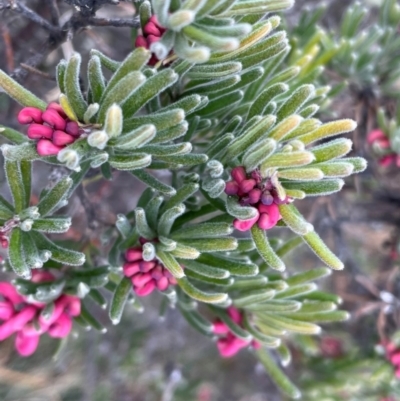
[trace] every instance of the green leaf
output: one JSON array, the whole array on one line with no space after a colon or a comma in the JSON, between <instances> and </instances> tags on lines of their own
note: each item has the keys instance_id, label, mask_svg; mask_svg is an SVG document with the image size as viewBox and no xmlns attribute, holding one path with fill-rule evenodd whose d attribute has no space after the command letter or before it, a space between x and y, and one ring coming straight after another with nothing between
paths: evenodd
<instances>
[{"instance_id":1,"label":"green leaf","mask_svg":"<svg viewBox=\"0 0 400 401\"><path fill-rule=\"evenodd\" d=\"M160 216L157 229L158 234L167 237L170 233L172 227L176 219L184 213L186 208L184 204L181 203L168 209Z\"/></svg>"},{"instance_id":2,"label":"green leaf","mask_svg":"<svg viewBox=\"0 0 400 401\"><path fill-rule=\"evenodd\" d=\"M11 233L10 238L8 250L8 255L10 264L13 270L17 275L26 279L31 279L31 272L26 262L25 256L23 252L22 243L22 231L18 228L14 228Z\"/></svg>"},{"instance_id":3,"label":"green leaf","mask_svg":"<svg viewBox=\"0 0 400 401\"><path fill-rule=\"evenodd\" d=\"M267 347L271 348L275 348L279 346L281 344L281 340L278 338L273 337L266 335L258 330L253 326L251 324L248 317L245 313L243 322L246 329L256 340L260 342Z\"/></svg>"},{"instance_id":4,"label":"green leaf","mask_svg":"<svg viewBox=\"0 0 400 401\"><path fill-rule=\"evenodd\" d=\"M229 235L233 232L233 226L227 223L202 223L198 224L186 226L172 232L171 237L176 240L184 239L203 238L219 238L224 236Z\"/></svg>"},{"instance_id":5,"label":"green leaf","mask_svg":"<svg viewBox=\"0 0 400 401\"><path fill-rule=\"evenodd\" d=\"M202 263L196 260L185 260L181 263L184 263L186 269L203 276L219 280L225 279L230 277L230 273L228 271L218 267L209 266L208 264Z\"/></svg>"},{"instance_id":6,"label":"green leaf","mask_svg":"<svg viewBox=\"0 0 400 401\"><path fill-rule=\"evenodd\" d=\"M282 184L285 189L292 190L300 190L304 192L308 196L324 196L332 194L341 190L345 182L341 179L325 179L317 182L300 181L302 182L283 182Z\"/></svg>"},{"instance_id":7,"label":"green leaf","mask_svg":"<svg viewBox=\"0 0 400 401\"><path fill-rule=\"evenodd\" d=\"M331 270L325 267L321 267L323 268L320 268L309 270L305 272L296 274L286 279L287 284L291 286L297 285L309 282L312 282L320 278L325 277L331 275Z\"/></svg>"},{"instance_id":8,"label":"green leaf","mask_svg":"<svg viewBox=\"0 0 400 401\"><path fill-rule=\"evenodd\" d=\"M125 277L121 279L121 280L114 292L110 307L109 314L110 319L114 325L118 324L120 322L124 308L131 290L132 286L131 280Z\"/></svg>"},{"instance_id":9,"label":"green leaf","mask_svg":"<svg viewBox=\"0 0 400 401\"><path fill-rule=\"evenodd\" d=\"M282 105L279 109L277 116L277 120L280 121L289 116L298 112L301 108L311 97L314 94L315 88L313 85L303 85L294 91L286 101Z\"/></svg>"},{"instance_id":10,"label":"green leaf","mask_svg":"<svg viewBox=\"0 0 400 401\"><path fill-rule=\"evenodd\" d=\"M183 244L190 246L196 249L200 252L218 252L231 251L236 249L237 245L237 239L230 237L226 238L218 238L210 239L212 238L202 239L187 239L179 241Z\"/></svg>"},{"instance_id":11,"label":"green leaf","mask_svg":"<svg viewBox=\"0 0 400 401\"><path fill-rule=\"evenodd\" d=\"M15 211L17 213L19 213L28 206L26 203L26 196L25 192L24 179L22 175L21 166L21 162L5 160L5 171L8 183L14 203Z\"/></svg>"},{"instance_id":12,"label":"green leaf","mask_svg":"<svg viewBox=\"0 0 400 401\"><path fill-rule=\"evenodd\" d=\"M43 262L40 257L39 252L30 234L26 232L21 232L22 254L25 255L26 263L29 268L39 268L43 267Z\"/></svg>"},{"instance_id":13,"label":"green leaf","mask_svg":"<svg viewBox=\"0 0 400 401\"><path fill-rule=\"evenodd\" d=\"M313 231L303 236L303 239L307 244L322 261L326 264L333 269L338 270L342 270L344 267L343 263L332 253L322 240L317 233Z\"/></svg>"},{"instance_id":14,"label":"green leaf","mask_svg":"<svg viewBox=\"0 0 400 401\"><path fill-rule=\"evenodd\" d=\"M89 86L91 93L93 103L99 103L104 93L106 84L105 85L105 80L101 68L101 62L99 56L92 56L88 64L88 78Z\"/></svg>"},{"instance_id":15,"label":"green leaf","mask_svg":"<svg viewBox=\"0 0 400 401\"><path fill-rule=\"evenodd\" d=\"M263 289L259 290L254 290L244 291L240 293L240 295L234 297L233 303L236 307L241 308L251 309L251 306L261 304L259 305L263 305L263 302L267 301L273 298L275 294L275 290L268 290Z\"/></svg>"},{"instance_id":16,"label":"green leaf","mask_svg":"<svg viewBox=\"0 0 400 401\"><path fill-rule=\"evenodd\" d=\"M91 56L98 56L101 62L101 64L112 72L114 72L119 68L120 62L118 62L109 58L99 51L95 49L92 49L90 52Z\"/></svg>"},{"instance_id":17,"label":"green leaf","mask_svg":"<svg viewBox=\"0 0 400 401\"><path fill-rule=\"evenodd\" d=\"M156 178L152 175L148 173L144 170L134 170L129 172L131 173L131 174L150 187L155 190L166 195L170 196L175 194L176 190L172 187L163 183Z\"/></svg>"},{"instance_id":18,"label":"green leaf","mask_svg":"<svg viewBox=\"0 0 400 401\"><path fill-rule=\"evenodd\" d=\"M316 290L317 287L315 283L304 283L302 284L294 285L285 290L282 291L278 293L275 297L275 299L282 299L295 298L305 294L311 293L312 291Z\"/></svg>"},{"instance_id":19,"label":"green leaf","mask_svg":"<svg viewBox=\"0 0 400 401\"><path fill-rule=\"evenodd\" d=\"M249 261L230 258L218 256L214 254L203 254L196 260L200 263L213 267L217 268L222 269L228 272L232 275L243 277L255 276L259 273L259 269L257 265Z\"/></svg>"},{"instance_id":20,"label":"green leaf","mask_svg":"<svg viewBox=\"0 0 400 401\"><path fill-rule=\"evenodd\" d=\"M231 61L233 62L228 62L219 64L205 65L195 65L187 74L188 77L193 80L206 80L208 79L213 80L234 74L240 72L242 68L241 63L236 61Z\"/></svg>"},{"instance_id":21,"label":"green leaf","mask_svg":"<svg viewBox=\"0 0 400 401\"><path fill-rule=\"evenodd\" d=\"M294 151L292 152L282 152L276 153L269 157L260 167L261 173L263 176L266 175L267 170L271 168L282 168L302 166L310 164L314 160L314 156L311 152L305 151Z\"/></svg>"},{"instance_id":22,"label":"green leaf","mask_svg":"<svg viewBox=\"0 0 400 401\"><path fill-rule=\"evenodd\" d=\"M66 265L77 266L81 266L85 261L85 256L83 253L74 251L57 245L53 242L40 233L36 231L32 231L31 234L39 250L47 250L51 252L51 259Z\"/></svg>"},{"instance_id":23,"label":"green leaf","mask_svg":"<svg viewBox=\"0 0 400 401\"><path fill-rule=\"evenodd\" d=\"M46 110L47 104L38 98L32 93L26 89L7 75L4 71L0 70L0 86L9 96L22 105L26 107L35 107L42 110Z\"/></svg>"},{"instance_id":24,"label":"green leaf","mask_svg":"<svg viewBox=\"0 0 400 401\"><path fill-rule=\"evenodd\" d=\"M4 126L0 125L0 135L4 137L6 139L10 141L14 144L21 144L25 143L29 140L27 136L9 127Z\"/></svg>"},{"instance_id":25,"label":"green leaf","mask_svg":"<svg viewBox=\"0 0 400 401\"><path fill-rule=\"evenodd\" d=\"M271 357L268 351L261 349L256 351L257 356L269 375L279 388L288 396L293 399L298 399L301 397L301 393L281 370L277 366Z\"/></svg>"},{"instance_id":26,"label":"green leaf","mask_svg":"<svg viewBox=\"0 0 400 401\"><path fill-rule=\"evenodd\" d=\"M83 96L80 86L79 78L81 61L81 56L76 52L69 60L66 68L64 86L65 84L65 93L72 108L75 113L81 122L88 106Z\"/></svg>"},{"instance_id":27,"label":"green leaf","mask_svg":"<svg viewBox=\"0 0 400 401\"><path fill-rule=\"evenodd\" d=\"M41 218L34 220L32 228L33 229L40 232L51 233L62 233L67 232L71 225L71 218L67 217L68 218L62 217L53 217L44 219Z\"/></svg>"},{"instance_id":28,"label":"green leaf","mask_svg":"<svg viewBox=\"0 0 400 401\"><path fill-rule=\"evenodd\" d=\"M60 181L50 190L46 194L40 201L37 206L39 210L41 217L51 214L54 210L58 209L60 204L61 204L67 199L70 194L71 189L73 185L73 181L71 177L65 177Z\"/></svg>"},{"instance_id":29,"label":"green leaf","mask_svg":"<svg viewBox=\"0 0 400 401\"><path fill-rule=\"evenodd\" d=\"M176 82L179 76L171 69L168 68L163 70L155 75L149 78L135 91L135 95L130 97L122 104L122 108L125 115L130 115L132 116L144 106L153 98ZM119 82L121 83L127 78L125 78Z\"/></svg>"},{"instance_id":30,"label":"green leaf","mask_svg":"<svg viewBox=\"0 0 400 401\"><path fill-rule=\"evenodd\" d=\"M190 297L201 302L213 304L217 304L225 302L228 298L228 295L224 293L210 293L202 291L197 288L192 284L188 281L187 277L183 277L178 280L178 284L183 291Z\"/></svg>"},{"instance_id":31,"label":"green leaf","mask_svg":"<svg viewBox=\"0 0 400 401\"><path fill-rule=\"evenodd\" d=\"M100 332L104 333L108 330L89 312L84 302L81 302L81 312L80 316L92 327L96 330L100 331Z\"/></svg>"},{"instance_id":32,"label":"green leaf","mask_svg":"<svg viewBox=\"0 0 400 401\"><path fill-rule=\"evenodd\" d=\"M184 270L174 257L170 254L161 250L157 249L156 256L165 267L176 279L180 279L185 276Z\"/></svg>"},{"instance_id":33,"label":"green leaf","mask_svg":"<svg viewBox=\"0 0 400 401\"><path fill-rule=\"evenodd\" d=\"M143 153L138 153L131 155L115 155L111 156L109 160L109 164L114 168L118 170L127 171L138 169L142 169L149 166L151 163L152 159L150 155Z\"/></svg>"},{"instance_id":34,"label":"green leaf","mask_svg":"<svg viewBox=\"0 0 400 401\"><path fill-rule=\"evenodd\" d=\"M336 311L308 313L303 313L299 312L289 316L293 320L300 320L304 322L310 321L311 322L338 322L345 321L349 319L350 315L347 311L335 310Z\"/></svg>"},{"instance_id":35,"label":"green leaf","mask_svg":"<svg viewBox=\"0 0 400 401\"><path fill-rule=\"evenodd\" d=\"M294 232L299 235L304 235L314 230L313 224L308 223L295 207L291 204L282 204L278 206L282 218L286 225Z\"/></svg>"},{"instance_id":36,"label":"green leaf","mask_svg":"<svg viewBox=\"0 0 400 401\"><path fill-rule=\"evenodd\" d=\"M242 160L242 164L246 167L246 170L250 172L255 170L261 164L271 156L275 151L277 147L277 143L274 139L267 138L260 143L258 142L251 146L246 152L243 156Z\"/></svg>"},{"instance_id":37,"label":"green leaf","mask_svg":"<svg viewBox=\"0 0 400 401\"><path fill-rule=\"evenodd\" d=\"M321 328L314 324L306 322L293 319L279 314L274 314L262 313L262 318L265 323L269 324L273 327L275 326L281 329L300 334L309 335L313 335L321 333ZM295 312L295 315L299 316L299 312Z\"/></svg>"},{"instance_id":38,"label":"green leaf","mask_svg":"<svg viewBox=\"0 0 400 401\"><path fill-rule=\"evenodd\" d=\"M0 198L0 220L7 220L11 218L15 214L14 211L13 206L8 203L1 195Z\"/></svg>"},{"instance_id":39,"label":"green leaf","mask_svg":"<svg viewBox=\"0 0 400 401\"><path fill-rule=\"evenodd\" d=\"M115 141L110 141L109 145L118 148L125 150L135 150L136 148L140 148L155 138L156 134L156 130L154 125L148 124L149 125L144 125L130 132L118 137Z\"/></svg>"},{"instance_id":40,"label":"green leaf","mask_svg":"<svg viewBox=\"0 0 400 401\"><path fill-rule=\"evenodd\" d=\"M342 120L338 120L324 124L313 131L308 133L304 135L298 136L298 139L306 145L325 138L353 131L357 125L354 120L344 119Z\"/></svg>"},{"instance_id":41,"label":"green leaf","mask_svg":"<svg viewBox=\"0 0 400 401\"><path fill-rule=\"evenodd\" d=\"M279 271L284 271L286 267L282 260L280 259L271 246L266 235L265 231L260 229L258 225L254 225L251 230L252 237L255 244L258 252L265 262L272 268Z\"/></svg>"},{"instance_id":42,"label":"green leaf","mask_svg":"<svg viewBox=\"0 0 400 401\"><path fill-rule=\"evenodd\" d=\"M65 93L65 84L64 86L65 79L65 75L67 64L68 64L66 60L62 59L58 64L56 68L56 74L57 84L59 88L61 93Z\"/></svg>"},{"instance_id":43,"label":"green leaf","mask_svg":"<svg viewBox=\"0 0 400 401\"><path fill-rule=\"evenodd\" d=\"M240 220L248 220L256 217L258 212L256 211L258 210L253 207L249 206L241 206L239 203L237 198L232 196L228 196L226 200L226 209L229 214L234 217Z\"/></svg>"},{"instance_id":44,"label":"green leaf","mask_svg":"<svg viewBox=\"0 0 400 401\"><path fill-rule=\"evenodd\" d=\"M211 335L211 334L213 330L213 325L196 311L192 310L188 311L178 303L178 307L182 315L192 327L204 335Z\"/></svg>"}]
</instances>

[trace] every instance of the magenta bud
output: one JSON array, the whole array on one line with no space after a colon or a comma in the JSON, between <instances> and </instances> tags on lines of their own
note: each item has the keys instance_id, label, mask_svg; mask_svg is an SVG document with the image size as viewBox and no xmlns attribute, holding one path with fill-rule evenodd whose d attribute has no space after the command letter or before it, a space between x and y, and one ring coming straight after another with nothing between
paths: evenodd
<instances>
[{"instance_id":1,"label":"magenta bud","mask_svg":"<svg viewBox=\"0 0 400 401\"><path fill-rule=\"evenodd\" d=\"M3 249L7 249L9 246L9 242L7 238L1 238L0 241L1 246Z\"/></svg>"},{"instance_id":2,"label":"magenta bud","mask_svg":"<svg viewBox=\"0 0 400 401\"><path fill-rule=\"evenodd\" d=\"M11 303L7 301L2 301L4 302L0 302L0 320L6 321L12 317L14 313L14 309Z\"/></svg>"},{"instance_id":3,"label":"magenta bud","mask_svg":"<svg viewBox=\"0 0 400 401\"><path fill-rule=\"evenodd\" d=\"M135 47L143 47L147 49L149 48L149 46L145 37L141 35L140 35L136 38L135 43Z\"/></svg>"},{"instance_id":4,"label":"magenta bud","mask_svg":"<svg viewBox=\"0 0 400 401\"><path fill-rule=\"evenodd\" d=\"M33 122L38 123L42 123L42 114L43 114L42 110L32 107L24 107L19 113L17 118L19 123L22 124L29 124Z\"/></svg>"},{"instance_id":5,"label":"magenta bud","mask_svg":"<svg viewBox=\"0 0 400 401\"><path fill-rule=\"evenodd\" d=\"M55 278L50 272L42 270L34 270L32 273L32 277L31 281L36 283L45 282L51 282L55 280Z\"/></svg>"},{"instance_id":6,"label":"magenta bud","mask_svg":"<svg viewBox=\"0 0 400 401\"><path fill-rule=\"evenodd\" d=\"M269 206L269 205L273 204L274 200L274 198L270 192L268 191L264 191L261 196L261 200L262 204Z\"/></svg>"},{"instance_id":7,"label":"magenta bud","mask_svg":"<svg viewBox=\"0 0 400 401\"><path fill-rule=\"evenodd\" d=\"M263 230L267 230L273 228L276 224L277 223L273 220L271 218L268 214L264 213L262 213L259 218L258 223L259 228Z\"/></svg>"},{"instance_id":8,"label":"magenta bud","mask_svg":"<svg viewBox=\"0 0 400 401\"><path fill-rule=\"evenodd\" d=\"M40 156L49 156L56 155L64 148L53 144L50 140L46 139L40 139L37 143L37 151Z\"/></svg>"},{"instance_id":9,"label":"magenta bud","mask_svg":"<svg viewBox=\"0 0 400 401\"><path fill-rule=\"evenodd\" d=\"M233 223L234 227L238 230L243 232L248 231L250 230L257 221L259 218L259 214L257 214L257 216L251 219L247 220L243 220L235 219Z\"/></svg>"},{"instance_id":10,"label":"magenta bud","mask_svg":"<svg viewBox=\"0 0 400 401\"><path fill-rule=\"evenodd\" d=\"M261 174L259 170L255 170L251 172L251 177L256 180L256 183L259 184L262 182L262 178Z\"/></svg>"},{"instance_id":11,"label":"magenta bud","mask_svg":"<svg viewBox=\"0 0 400 401\"><path fill-rule=\"evenodd\" d=\"M22 356L27 357L31 355L35 352L37 348L39 343L40 335L32 336L25 336L23 332L21 331L22 332L18 332L15 342L15 347L18 353Z\"/></svg>"},{"instance_id":12,"label":"magenta bud","mask_svg":"<svg viewBox=\"0 0 400 401\"><path fill-rule=\"evenodd\" d=\"M235 167L231 172L231 177L239 184L244 180L247 178L246 172L244 168L245 167L239 166L237 167Z\"/></svg>"},{"instance_id":13,"label":"magenta bud","mask_svg":"<svg viewBox=\"0 0 400 401\"><path fill-rule=\"evenodd\" d=\"M54 109L50 108L45 111L42 116L43 121L53 127L57 130L61 130L61 131L65 130L66 126L66 122L64 118Z\"/></svg>"},{"instance_id":14,"label":"magenta bud","mask_svg":"<svg viewBox=\"0 0 400 401\"><path fill-rule=\"evenodd\" d=\"M159 264L157 264L155 268L151 270L151 275L155 280L159 280L163 277L164 277L163 269L161 265Z\"/></svg>"},{"instance_id":15,"label":"magenta bud","mask_svg":"<svg viewBox=\"0 0 400 401\"><path fill-rule=\"evenodd\" d=\"M54 145L59 146L64 146L73 143L76 139L75 137L68 134L63 131L57 130L55 130L53 136L52 141Z\"/></svg>"},{"instance_id":16,"label":"magenta bud","mask_svg":"<svg viewBox=\"0 0 400 401\"><path fill-rule=\"evenodd\" d=\"M142 297L147 296L153 292L156 287L155 281L153 280L150 281L142 287L140 288L135 288L135 292L138 296Z\"/></svg>"},{"instance_id":17,"label":"magenta bud","mask_svg":"<svg viewBox=\"0 0 400 401\"><path fill-rule=\"evenodd\" d=\"M44 138L51 139L53 134L53 128L39 124L33 123L29 125L28 129L27 134L30 139L39 139Z\"/></svg>"},{"instance_id":18,"label":"magenta bud","mask_svg":"<svg viewBox=\"0 0 400 401\"><path fill-rule=\"evenodd\" d=\"M240 311L236 308L232 306L228 308L228 311L227 311L230 317L236 324L240 324L242 320L242 316Z\"/></svg>"},{"instance_id":19,"label":"magenta bud","mask_svg":"<svg viewBox=\"0 0 400 401\"><path fill-rule=\"evenodd\" d=\"M137 262L128 262L123 265L123 271L125 276L127 277L131 277L136 274L140 272L139 263Z\"/></svg>"},{"instance_id":20,"label":"magenta bud","mask_svg":"<svg viewBox=\"0 0 400 401\"><path fill-rule=\"evenodd\" d=\"M136 247L138 248L132 248L128 249L125 253L125 259L129 262L133 262L142 260L142 251L141 247Z\"/></svg>"},{"instance_id":21,"label":"magenta bud","mask_svg":"<svg viewBox=\"0 0 400 401\"><path fill-rule=\"evenodd\" d=\"M273 204L269 205L260 204L258 207L259 212L262 213L267 213L271 218L273 220L277 222L281 217L280 213L279 208L274 202Z\"/></svg>"},{"instance_id":22,"label":"magenta bud","mask_svg":"<svg viewBox=\"0 0 400 401\"><path fill-rule=\"evenodd\" d=\"M236 181L230 181L226 183L225 189L225 193L230 196L238 194L239 186Z\"/></svg>"},{"instance_id":23,"label":"magenta bud","mask_svg":"<svg viewBox=\"0 0 400 401\"><path fill-rule=\"evenodd\" d=\"M240 190L244 193L248 193L255 187L256 183L257 182L253 179L245 179L239 184Z\"/></svg>"},{"instance_id":24,"label":"magenta bud","mask_svg":"<svg viewBox=\"0 0 400 401\"><path fill-rule=\"evenodd\" d=\"M141 272L146 273L153 269L157 264L157 262L150 262L142 261L141 263L140 261L139 267Z\"/></svg>"},{"instance_id":25,"label":"magenta bud","mask_svg":"<svg viewBox=\"0 0 400 401\"><path fill-rule=\"evenodd\" d=\"M140 288L142 287L150 281L152 280L152 278L151 274L147 273L143 274L141 273L137 273L139 274L134 275L131 280L133 285L136 287Z\"/></svg>"},{"instance_id":26,"label":"magenta bud","mask_svg":"<svg viewBox=\"0 0 400 401\"><path fill-rule=\"evenodd\" d=\"M383 167L387 167L391 165L391 164L396 162L396 156L394 155L389 155L382 157L379 161L379 165Z\"/></svg>"},{"instance_id":27,"label":"magenta bud","mask_svg":"<svg viewBox=\"0 0 400 401\"><path fill-rule=\"evenodd\" d=\"M17 305L21 303L23 299L19 293L18 293L13 285L7 282L0 282L0 295L7 300L9 300L13 305Z\"/></svg>"},{"instance_id":28,"label":"magenta bud","mask_svg":"<svg viewBox=\"0 0 400 401\"><path fill-rule=\"evenodd\" d=\"M168 278L164 277L163 277L158 280L156 285L159 291L164 291L168 288L169 284L169 282Z\"/></svg>"},{"instance_id":29,"label":"magenta bud","mask_svg":"<svg viewBox=\"0 0 400 401\"><path fill-rule=\"evenodd\" d=\"M46 109L46 110L51 109L56 110L60 115L62 117L65 119L67 118L67 116L65 112L61 106L60 104L54 102L50 102L52 103L49 103Z\"/></svg>"},{"instance_id":30,"label":"magenta bud","mask_svg":"<svg viewBox=\"0 0 400 401\"><path fill-rule=\"evenodd\" d=\"M171 278L170 276L169 280L168 278L170 285L177 285L177 283L178 283L176 278L172 276Z\"/></svg>"},{"instance_id":31,"label":"magenta bud","mask_svg":"<svg viewBox=\"0 0 400 401\"><path fill-rule=\"evenodd\" d=\"M213 324L213 333L216 334L221 335L228 334L230 331L226 324L221 321L215 321Z\"/></svg>"},{"instance_id":32,"label":"magenta bud","mask_svg":"<svg viewBox=\"0 0 400 401\"><path fill-rule=\"evenodd\" d=\"M161 37L161 32L157 26L152 22L149 21L144 27L143 30L144 33L148 35L152 35L156 36Z\"/></svg>"},{"instance_id":33,"label":"magenta bud","mask_svg":"<svg viewBox=\"0 0 400 401\"><path fill-rule=\"evenodd\" d=\"M78 123L74 121L68 121L66 125L65 132L69 134L70 135L77 137L79 136L80 132Z\"/></svg>"},{"instance_id":34,"label":"magenta bud","mask_svg":"<svg viewBox=\"0 0 400 401\"><path fill-rule=\"evenodd\" d=\"M59 316L58 320L53 323L49 328L48 331L49 336L53 337L54 338L65 338L70 332L72 328L72 321L70 317L64 313Z\"/></svg>"},{"instance_id":35,"label":"magenta bud","mask_svg":"<svg viewBox=\"0 0 400 401\"><path fill-rule=\"evenodd\" d=\"M153 43L157 42L161 39L160 38L159 36L152 35L148 35L146 39L149 46Z\"/></svg>"},{"instance_id":36,"label":"magenta bud","mask_svg":"<svg viewBox=\"0 0 400 401\"><path fill-rule=\"evenodd\" d=\"M393 365L399 365L400 363L400 350L396 352L390 357L390 360Z\"/></svg>"},{"instance_id":37,"label":"magenta bud","mask_svg":"<svg viewBox=\"0 0 400 401\"><path fill-rule=\"evenodd\" d=\"M257 188L255 188L251 190L248 195L250 205L251 204L255 204L259 202L261 198L261 194L262 194L261 190Z\"/></svg>"},{"instance_id":38,"label":"magenta bud","mask_svg":"<svg viewBox=\"0 0 400 401\"><path fill-rule=\"evenodd\" d=\"M383 131L378 129L370 132L367 136L367 141L370 145L371 144L377 140L382 139L387 139L387 138Z\"/></svg>"},{"instance_id":39,"label":"magenta bud","mask_svg":"<svg viewBox=\"0 0 400 401\"><path fill-rule=\"evenodd\" d=\"M81 313L81 301L79 297L68 295L63 295L62 297L65 304L65 312L67 312L69 316L75 317L80 315Z\"/></svg>"}]
</instances>

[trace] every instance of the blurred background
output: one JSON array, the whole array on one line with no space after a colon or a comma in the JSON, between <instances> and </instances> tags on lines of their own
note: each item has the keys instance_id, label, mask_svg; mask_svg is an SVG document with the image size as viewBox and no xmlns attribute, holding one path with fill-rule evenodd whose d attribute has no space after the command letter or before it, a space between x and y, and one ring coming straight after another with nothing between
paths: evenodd
<instances>
[{"instance_id":1,"label":"blurred background","mask_svg":"<svg viewBox=\"0 0 400 401\"><path fill-rule=\"evenodd\" d=\"M298 202L301 211L346 265L344 272L336 272L322 285L343 298L343 308L352 313L352 319L344 324L327 326L321 337L315 339L299 336L289 339L294 361L286 372L303 391L305 400L360 400L393 401L400 400L400 389L391 366L376 349L382 338L393 335L399 327L400 283L398 276L398 247L400 220L400 176L398 167L382 168L370 152L365 139L368 132L374 128L377 107L393 110L393 98L377 90L377 82L362 81L359 71L336 70L331 62L322 75L324 82L347 80L341 95L328 106L321 118L327 120L332 117L357 119L359 129L352 135L355 142L354 153L370 160L369 170L360 177L349 179L342 193L315 201ZM0 343L0 400L5 401L157 401L276 401L285 400L249 351L243 351L233 359L223 360L219 357L215 344L191 329L176 310L164 310L161 297L156 295L143 301L143 308L127 308L120 325L113 327L106 333L87 331L77 326L67 342L61 345L50 339L42 337L39 351L29 358L20 358L13 349L12 340ZM85 64L90 49L98 49L113 59L122 60L133 47L134 38L131 27L86 27L78 29L71 41L51 35L42 27L10 7L11 1L0 1L0 68L13 75L44 100L52 101L58 98L55 81L55 66L61 58L68 58L73 51L80 51ZM112 183L89 178L69 206L73 219L73 227L65 239L82 240L101 244L101 237L115 222L116 214L132 210L143 187L129 175L119 172ZM59 17L52 14L46 3L56 2L60 11L59 20L61 26L66 24L84 1L29 0L22 2L48 21ZM340 38L341 21L352 0L329 0L318 22L324 29ZM303 14L312 13L321 2L313 0L296 0L296 6L284 15L284 24L293 35L302 38L302 30L298 26ZM132 18L136 10L131 2L121 2L117 5L98 3L97 18ZM15 128L19 106L0 93L0 122ZM310 252L301 248L286 264L301 271L320 265ZM51 167L38 163L34 175L36 195L56 178ZM371 8L362 22L362 29L366 31L378 23L380 0L364 0L365 6ZM101 323L109 325L107 312L95 308L94 312ZM0 191L7 199L4 174L0 168Z\"/></svg>"}]
</instances>

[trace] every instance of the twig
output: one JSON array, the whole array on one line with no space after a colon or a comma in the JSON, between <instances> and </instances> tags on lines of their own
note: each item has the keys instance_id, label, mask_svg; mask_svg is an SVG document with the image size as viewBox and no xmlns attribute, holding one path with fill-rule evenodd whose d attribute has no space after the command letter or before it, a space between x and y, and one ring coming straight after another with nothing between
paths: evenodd
<instances>
[{"instance_id":1,"label":"twig","mask_svg":"<svg viewBox=\"0 0 400 401\"><path fill-rule=\"evenodd\" d=\"M0 30L3 40L5 48L5 52L7 64L7 68L10 73L14 68L14 54L10 34L8 29L7 26L3 25L0 29Z\"/></svg>"},{"instance_id":2,"label":"twig","mask_svg":"<svg viewBox=\"0 0 400 401\"><path fill-rule=\"evenodd\" d=\"M23 15L23 16L39 25L46 30L51 33L56 33L58 30L58 28L49 23L49 22L36 13L32 10L21 3L20 3L16 1L11 1L9 7L10 9Z\"/></svg>"},{"instance_id":3,"label":"twig","mask_svg":"<svg viewBox=\"0 0 400 401\"><path fill-rule=\"evenodd\" d=\"M113 19L101 18L92 17L88 17L87 22L88 20L88 25L106 27L104 26L123 27L132 27L136 28L140 27L140 23L138 19L137 18L127 19L123 19L117 18Z\"/></svg>"},{"instance_id":4,"label":"twig","mask_svg":"<svg viewBox=\"0 0 400 401\"><path fill-rule=\"evenodd\" d=\"M46 0L51 17L52 23L55 27L58 27L59 25L59 21L60 15L57 3L57 0Z\"/></svg>"},{"instance_id":5,"label":"twig","mask_svg":"<svg viewBox=\"0 0 400 401\"><path fill-rule=\"evenodd\" d=\"M40 76L46 79L53 81L55 81L55 77L50 75L50 74L43 72L37 69L36 68L24 63L20 63L20 66L24 69L32 73Z\"/></svg>"}]
</instances>

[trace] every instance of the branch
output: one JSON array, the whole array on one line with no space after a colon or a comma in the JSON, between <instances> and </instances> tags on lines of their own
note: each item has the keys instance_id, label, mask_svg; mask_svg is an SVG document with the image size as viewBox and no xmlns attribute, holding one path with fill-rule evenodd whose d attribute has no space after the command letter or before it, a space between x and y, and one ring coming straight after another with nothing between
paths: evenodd
<instances>
[{"instance_id":1,"label":"branch","mask_svg":"<svg viewBox=\"0 0 400 401\"><path fill-rule=\"evenodd\" d=\"M46 0L51 17L52 21L52 24L56 27L60 26L59 25L59 21L60 15L57 3L57 0Z\"/></svg>"},{"instance_id":2,"label":"branch","mask_svg":"<svg viewBox=\"0 0 400 401\"><path fill-rule=\"evenodd\" d=\"M123 27L131 27L138 28L140 27L140 23L138 18L126 19L121 19L117 18L113 19L101 18L92 17L88 17L87 22L88 20L88 25L106 27L104 26Z\"/></svg>"}]
</instances>

